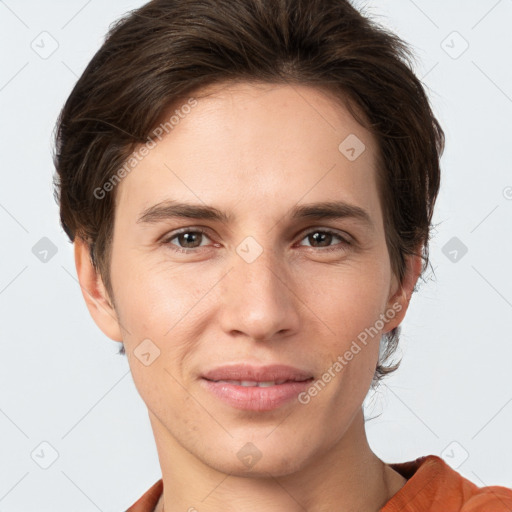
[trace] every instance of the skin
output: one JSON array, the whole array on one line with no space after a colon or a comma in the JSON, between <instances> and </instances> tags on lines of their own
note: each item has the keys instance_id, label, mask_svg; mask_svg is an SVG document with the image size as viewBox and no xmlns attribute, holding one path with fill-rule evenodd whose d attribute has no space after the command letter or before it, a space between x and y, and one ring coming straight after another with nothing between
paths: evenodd
<instances>
[{"instance_id":1,"label":"skin","mask_svg":"<svg viewBox=\"0 0 512 512\"><path fill-rule=\"evenodd\" d=\"M309 86L227 84L199 91L197 104L117 186L111 271L115 308L111 306L101 278L90 264L87 247L77 239L75 246L76 268L89 311L100 329L113 340L123 341L136 387L147 406L161 465L164 490L157 511L207 511L378 511L407 481L377 457L369 447L365 431L362 404L368 392L378 358L380 335L401 324L422 265L420 256L408 257L406 278L401 286L391 270L376 182L377 141L332 97ZM248 361L254 364L283 363L307 370L319 378L362 332L395 304L402 308L308 405L293 401L271 412L240 411L222 402L200 386L200 372L225 363ZM236 216L229 225L205 219L169 219L150 224L136 223L143 209L166 199L210 205ZM343 200L367 210L374 226L371 230L352 218L292 221L287 214L296 204ZM365 152L351 162L337 148L350 133L365 143ZM249 264L235 250L247 236L252 236L262 248L262 254ZM133 353L146 337L157 346L161 354L147 367ZM236 453L249 441L261 452L261 459L250 468L242 464ZM322 245L309 235L330 228L353 242L350 246L334 235ZM207 233L188 240L171 235L178 229L204 227ZM189 247L189 255L172 251Z\"/></svg>"}]
</instances>

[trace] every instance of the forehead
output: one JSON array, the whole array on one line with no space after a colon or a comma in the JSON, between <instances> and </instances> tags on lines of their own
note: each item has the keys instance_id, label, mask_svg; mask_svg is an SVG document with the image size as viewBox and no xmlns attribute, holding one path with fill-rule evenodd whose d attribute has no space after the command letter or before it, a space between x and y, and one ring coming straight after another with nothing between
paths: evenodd
<instances>
[{"instance_id":1,"label":"forehead","mask_svg":"<svg viewBox=\"0 0 512 512\"><path fill-rule=\"evenodd\" d=\"M118 207L133 213L165 199L195 202L215 206L219 204L261 209L262 215L275 205L291 206L318 200L344 201L363 205L376 217L379 212L375 175L377 145L373 135L357 122L342 103L324 91L310 86L242 83L224 83L202 89L193 95L194 103L183 100L182 105L195 105L183 109L178 102L162 118L162 126L167 121L167 129L160 138L154 138L154 147L145 154L118 186L116 201Z\"/></svg>"}]
</instances>

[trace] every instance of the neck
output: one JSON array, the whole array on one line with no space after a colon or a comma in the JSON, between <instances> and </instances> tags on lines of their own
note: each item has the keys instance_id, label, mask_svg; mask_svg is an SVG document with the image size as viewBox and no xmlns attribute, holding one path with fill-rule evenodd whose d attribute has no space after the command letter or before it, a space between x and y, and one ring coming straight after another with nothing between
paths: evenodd
<instances>
[{"instance_id":1,"label":"neck","mask_svg":"<svg viewBox=\"0 0 512 512\"><path fill-rule=\"evenodd\" d=\"M364 416L361 408L346 432L333 447L289 474L278 476L271 475L254 477L226 474L201 461L183 448L150 412L150 417L155 436L164 486L164 492L154 512L176 512L180 511L201 512L255 512L263 509L267 512L275 512L286 510L292 512L316 512L331 510L378 512L406 482L404 478L378 458L369 447L364 426Z\"/></svg>"}]
</instances>

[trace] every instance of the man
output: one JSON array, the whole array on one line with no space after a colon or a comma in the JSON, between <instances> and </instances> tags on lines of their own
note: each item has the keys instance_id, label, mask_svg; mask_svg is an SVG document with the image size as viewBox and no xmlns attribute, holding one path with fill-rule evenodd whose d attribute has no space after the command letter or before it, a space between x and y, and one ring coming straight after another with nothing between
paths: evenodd
<instances>
[{"instance_id":1,"label":"man","mask_svg":"<svg viewBox=\"0 0 512 512\"><path fill-rule=\"evenodd\" d=\"M397 346L399 330L416 283L428 261L429 228L440 180L439 160L445 137L431 110L425 92L406 62L406 45L359 14L348 2L337 0L156 0L133 12L116 25L79 80L60 116L55 159L62 225L75 244L76 266L85 301L97 325L109 338L122 342L137 389L148 408L163 476L129 511L327 511L511 511L512 491L498 486L479 489L432 454L403 464L386 464L373 453L366 438L362 403L369 389L397 367L384 365Z\"/></svg>"}]
</instances>

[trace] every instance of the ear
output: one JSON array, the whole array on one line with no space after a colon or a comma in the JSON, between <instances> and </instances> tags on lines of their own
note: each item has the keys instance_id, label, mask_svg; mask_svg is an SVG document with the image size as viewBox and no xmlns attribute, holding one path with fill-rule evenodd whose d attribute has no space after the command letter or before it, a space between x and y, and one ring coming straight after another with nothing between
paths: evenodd
<instances>
[{"instance_id":1,"label":"ear","mask_svg":"<svg viewBox=\"0 0 512 512\"><path fill-rule=\"evenodd\" d=\"M390 319L387 323L383 333L389 332L400 324L403 320L407 311L411 297L418 279L421 273L423 262L419 252L417 254L405 256L406 264L406 269L402 285L399 284L397 276L393 275L390 296L388 300L386 311L393 311L396 313L394 317L387 315Z\"/></svg>"},{"instance_id":2,"label":"ear","mask_svg":"<svg viewBox=\"0 0 512 512\"><path fill-rule=\"evenodd\" d=\"M106 290L100 275L94 267L90 258L90 247L85 241L76 237L74 243L75 265L82 293L89 311L93 319L102 332L112 340L123 342L122 338L120 326L116 311L111 304Z\"/></svg>"}]
</instances>

